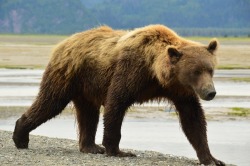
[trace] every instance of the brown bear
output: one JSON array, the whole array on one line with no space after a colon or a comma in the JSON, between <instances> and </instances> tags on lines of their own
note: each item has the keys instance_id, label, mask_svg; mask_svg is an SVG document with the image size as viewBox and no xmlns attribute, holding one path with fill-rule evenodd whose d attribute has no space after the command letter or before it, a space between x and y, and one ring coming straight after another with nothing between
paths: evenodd
<instances>
[{"instance_id":1,"label":"brown bear","mask_svg":"<svg viewBox=\"0 0 250 166\"><path fill-rule=\"evenodd\" d=\"M48 120L61 113L71 100L74 104L76 112L79 130L79 147L81 152L88 153L102 153L106 152L107 155L124 157L129 156L134 156L134 154L127 152L122 152L119 148L119 144L121 137L121 126L126 111L133 103L142 103L150 100L159 99L166 99L173 104L178 112L182 128L187 138L195 150L199 159L201 164L209 164L224 165L224 163L214 158L211 154L208 145L204 112L200 104L199 99L209 100L213 99L216 93L212 80L216 59L215 52L218 46L217 40L212 40L208 46L182 38L170 29L162 25L151 25L130 31L114 30L106 26L104 26L75 34L60 43L53 52L52 57L43 75L39 93L36 99L30 108L17 120L13 137L13 139L17 148L28 148L29 136L29 132ZM104 116L104 129L103 144L105 149L95 144L95 138L101 105L105 107Z\"/></svg>"}]
</instances>

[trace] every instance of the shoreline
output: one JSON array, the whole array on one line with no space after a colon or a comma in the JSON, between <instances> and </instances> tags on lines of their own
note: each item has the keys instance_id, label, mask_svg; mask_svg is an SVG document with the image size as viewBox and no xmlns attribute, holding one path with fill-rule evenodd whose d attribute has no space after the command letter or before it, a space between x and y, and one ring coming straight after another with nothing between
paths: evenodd
<instances>
[{"instance_id":1,"label":"shoreline","mask_svg":"<svg viewBox=\"0 0 250 166\"><path fill-rule=\"evenodd\" d=\"M198 165L199 161L196 159L162 153L155 151L150 151L126 149L122 150L134 152L136 154L137 158L126 158L108 157L104 154L84 154L80 152L79 153L77 140L66 139L42 136L34 135L30 134L30 140L29 149L21 150L16 149L12 140L13 131L6 131L0 130L0 162L3 165L42 165L40 166L49 165L107 165L111 166L136 165L143 165L147 166L156 165L160 165L164 166L171 165L179 166L194 165ZM137 107L133 106L127 113L126 118L131 120L160 121L178 121L178 117L175 111L168 112L162 110L162 107ZM18 119L21 115L28 107L16 107L14 110L13 107L0 107L0 121L4 119ZM231 118L228 116L219 116L215 111L212 117L217 117L215 118L206 118L210 121L219 121L238 120L240 121L245 120L249 121L249 118ZM75 118L74 110L71 105L64 112L55 118ZM101 111L101 117L103 114Z\"/></svg>"},{"instance_id":2,"label":"shoreline","mask_svg":"<svg viewBox=\"0 0 250 166\"><path fill-rule=\"evenodd\" d=\"M143 151L128 149L121 149L135 153L137 157L126 157L122 158L116 157L108 157L104 154L84 154L80 152L79 153L77 141L73 140L66 139L52 138L41 136L30 135L30 140L29 149L24 149L22 150L16 149L12 140L12 132L0 130L0 150L1 148L0 157L0 162L2 166L9 165L35 165L39 166L50 165L87 165L85 166L98 165L120 166L139 165L147 166L156 165L167 166L172 165L179 166L194 165L198 165L198 160L188 158L180 156L176 156L168 154L165 154L153 151ZM234 166L229 164L228 166Z\"/></svg>"},{"instance_id":3,"label":"shoreline","mask_svg":"<svg viewBox=\"0 0 250 166\"><path fill-rule=\"evenodd\" d=\"M125 116L126 118L135 119L156 120L178 120L178 115L168 104L164 107L160 106L156 107L144 106L140 106L134 105L136 106L131 106L127 111L126 115ZM250 121L250 118L249 109L247 109L245 114L240 111L242 110L234 111L233 109L229 108L209 108L203 107L204 111L207 121L242 121L242 120L246 121ZM0 106L0 119L17 118L21 116L29 107L27 106ZM72 104L70 104L56 117L60 117L75 116L75 110ZM100 117L104 116L103 115L103 109L102 107L100 113L101 111Z\"/></svg>"},{"instance_id":4,"label":"shoreline","mask_svg":"<svg viewBox=\"0 0 250 166\"><path fill-rule=\"evenodd\" d=\"M4 165L54 165L107 165L111 166L128 165L146 165L144 166L159 165L165 166L170 165L180 166L193 165L198 165L198 160L196 159L179 156L152 151L125 149L125 151L130 151L136 154L137 158L126 158L106 157L106 155L96 154L84 154L80 152L79 153L77 140L66 139L34 135L30 134L30 140L29 149L21 150L16 149L12 140L13 131L6 131L0 130L0 162ZM178 121L178 117L175 111L163 111L164 108L160 107L135 107L135 106L129 109L126 116L127 120L146 121L150 122L161 121ZM250 117L236 117L227 115L226 117L224 113L217 112L216 110L211 111L206 109L205 113L210 112L207 115L207 121L216 121L220 122L229 121L249 121ZM0 107L0 121L8 118L14 121L22 115L22 113L29 107L16 107L14 110L13 107ZM70 119L75 119L74 109L73 109L71 104L64 112L55 118ZM101 119L103 115L101 111Z\"/></svg>"}]
</instances>

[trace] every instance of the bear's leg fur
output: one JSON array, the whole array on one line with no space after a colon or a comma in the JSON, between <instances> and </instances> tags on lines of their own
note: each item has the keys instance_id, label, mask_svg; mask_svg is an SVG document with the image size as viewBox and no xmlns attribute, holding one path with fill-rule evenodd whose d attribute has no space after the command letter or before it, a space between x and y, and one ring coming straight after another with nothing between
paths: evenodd
<instances>
[{"instance_id":1,"label":"bear's leg fur","mask_svg":"<svg viewBox=\"0 0 250 166\"><path fill-rule=\"evenodd\" d=\"M73 89L68 86L64 88L64 86L63 88L64 82L62 81L60 85L55 85L55 83L53 75L50 75L51 69L48 67L44 74L41 84L39 93L36 99L32 105L16 122L16 124L13 135L13 140L17 148L28 148L29 138L29 132L33 130L40 125L50 119L61 113L64 108L65 108L72 98L73 93Z\"/></svg>"},{"instance_id":2,"label":"bear's leg fur","mask_svg":"<svg viewBox=\"0 0 250 166\"><path fill-rule=\"evenodd\" d=\"M103 143L102 143L105 147L107 155L110 156L127 157L131 156L135 156L135 155L129 152L124 152L120 151L119 147L119 143L121 138L121 128L123 119L125 115L125 113L128 107L133 103L133 99L125 89L123 88L116 87L117 84L119 87L119 82L115 85L111 86L108 92L107 99L107 100L104 106L105 107L104 118L104 130Z\"/></svg>"},{"instance_id":3,"label":"bear's leg fur","mask_svg":"<svg viewBox=\"0 0 250 166\"><path fill-rule=\"evenodd\" d=\"M105 149L95 144L95 139L97 127L99 119L99 113L100 106L96 106L90 102L84 99L84 97L77 97L79 98L73 100L76 110L78 124L79 132L79 148L81 152L86 153L95 153L93 154L99 153L103 154L105 151Z\"/></svg>"},{"instance_id":4,"label":"bear's leg fur","mask_svg":"<svg viewBox=\"0 0 250 166\"><path fill-rule=\"evenodd\" d=\"M28 148L29 136L29 132L33 130L37 127L43 123L59 114L66 106L69 102L71 100L56 98L54 99L45 97L48 95L44 94L40 94L36 100L28 110L28 111L21 116L21 118L16 121L16 124L13 136L13 139L17 148Z\"/></svg>"},{"instance_id":5,"label":"bear's leg fur","mask_svg":"<svg viewBox=\"0 0 250 166\"><path fill-rule=\"evenodd\" d=\"M120 151L119 147L119 143L121 138L121 128L123 119L125 115L127 109L136 101L136 97L140 94L145 90L148 82L147 77L148 72L146 69L142 69L144 66L144 62L139 63L133 59L128 59L124 55L125 59L120 60L116 67L116 70L111 81L111 85L109 87L106 99L104 106L105 107L104 118L104 128L103 145L105 146L106 152L108 156L114 156L123 157L136 156L129 152L124 152ZM130 56L136 58L138 56Z\"/></svg>"},{"instance_id":6,"label":"bear's leg fur","mask_svg":"<svg viewBox=\"0 0 250 166\"><path fill-rule=\"evenodd\" d=\"M205 165L209 164L224 165L224 163L216 159L211 155L208 144L207 137L206 122L203 110L200 105L199 100L195 97L189 97L191 96L187 97L188 98L182 97L181 99L174 101L175 106L179 114L179 116L182 128L187 138L192 145L193 147L196 151L198 157L201 164L205 164Z\"/></svg>"},{"instance_id":7,"label":"bear's leg fur","mask_svg":"<svg viewBox=\"0 0 250 166\"><path fill-rule=\"evenodd\" d=\"M128 104L124 104L122 100L119 100L122 102L116 103L115 103L106 107L105 106L104 121L104 132L103 143L101 143L105 146L107 155L109 156L126 157L131 157L135 156L135 155L129 152L124 152L120 151L119 146L120 141L121 137L121 127L123 119L125 115L125 112L128 107Z\"/></svg>"}]
</instances>

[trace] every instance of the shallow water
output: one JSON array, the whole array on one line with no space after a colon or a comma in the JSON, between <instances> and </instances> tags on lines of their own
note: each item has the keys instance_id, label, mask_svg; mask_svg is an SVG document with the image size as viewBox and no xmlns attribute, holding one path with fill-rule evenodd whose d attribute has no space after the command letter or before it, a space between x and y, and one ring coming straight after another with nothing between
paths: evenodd
<instances>
[{"instance_id":1,"label":"shallow water","mask_svg":"<svg viewBox=\"0 0 250 166\"><path fill-rule=\"evenodd\" d=\"M197 159L195 152L185 137L178 122L173 120L161 121L142 119L125 119L122 129L122 137L120 145L121 148L129 148L139 150L151 150L169 154L184 156ZM250 121L228 121L222 122L208 121L208 137L211 153L217 158L227 163L235 164L243 166L249 165L250 161L249 155L250 149ZM73 118L59 117L48 122L42 125L32 132L32 134L45 136L62 138L77 139L77 133L76 135L77 126ZM16 119L0 120L0 129L13 131L15 122ZM102 120L101 120L97 130L96 143L101 144L103 132Z\"/></svg>"},{"instance_id":2,"label":"shallow water","mask_svg":"<svg viewBox=\"0 0 250 166\"><path fill-rule=\"evenodd\" d=\"M32 102L37 94L39 89L39 85L44 70L31 70L9 69L0 69L0 106L28 106L32 104ZM245 82L215 81L215 86L217 91L217 95L214 100L208 102L206 101L202 101L202 105L205 107L250 107L250 82ZM231 71L224 70L220 70L215 72L215 77L250 77L250 70L229 70ZM149 103L144 105L157 106L160 105L155 102L156 103ZM159 103L165 107L166 103Z\"/></svg>"}]
</instances>

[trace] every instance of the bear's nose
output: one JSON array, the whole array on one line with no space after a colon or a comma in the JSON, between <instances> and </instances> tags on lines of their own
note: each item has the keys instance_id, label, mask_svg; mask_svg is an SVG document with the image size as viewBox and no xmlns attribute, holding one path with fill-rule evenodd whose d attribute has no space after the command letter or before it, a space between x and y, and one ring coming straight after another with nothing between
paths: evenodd
<instances>
[{"instance_id":1,"label":"bear's nose","mask_svg":"<svg viewBox=\"0 0 250 166\"><path fill-rule=\"evenodd\" d=\"M208 93L206 97L206 100L211 100L215 97L216 93L216 91L212 91Z\"/></svg>"}]
</instances>

